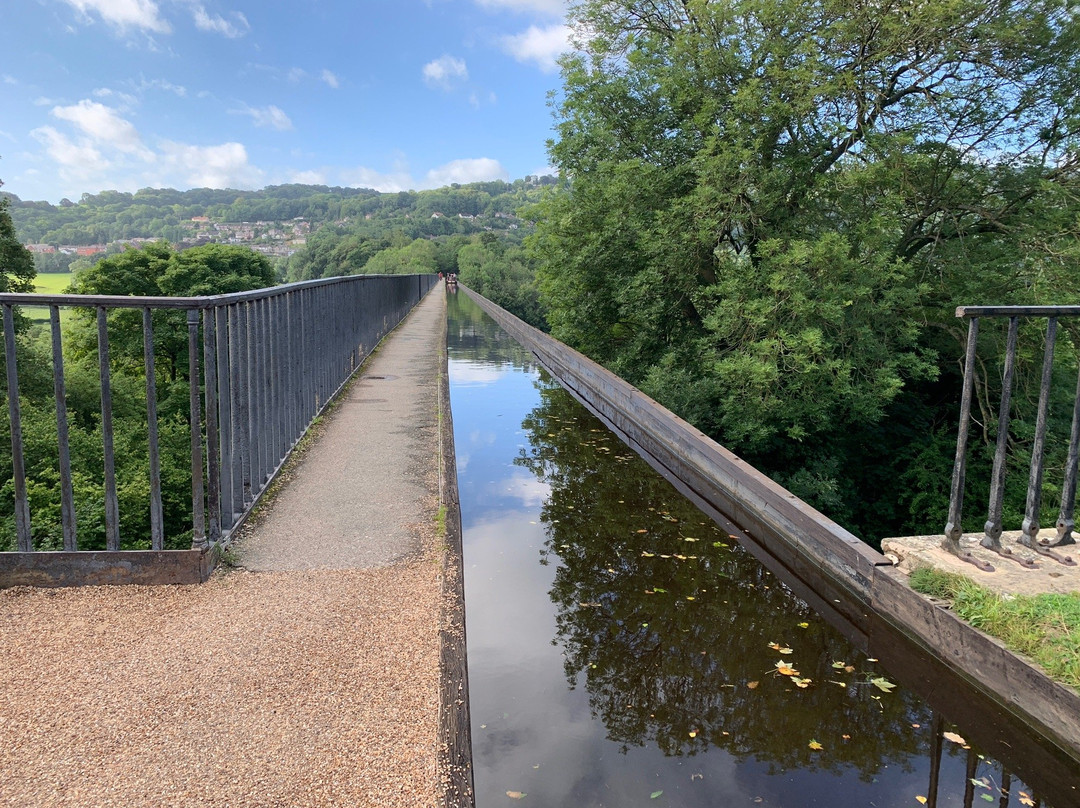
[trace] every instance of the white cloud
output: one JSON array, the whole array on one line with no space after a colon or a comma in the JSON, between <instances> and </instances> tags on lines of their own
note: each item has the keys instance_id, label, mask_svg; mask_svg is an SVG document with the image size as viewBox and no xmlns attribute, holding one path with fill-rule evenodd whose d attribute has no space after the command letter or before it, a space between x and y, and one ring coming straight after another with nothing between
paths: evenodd
<instances>
[{"instance_id":1,"label":"white cloud","mask_svg":"<svg viewBox=\"0 0 1080 808\"><path fill-rule=\"evenodd\" d=\"M499 179L508 180L508 173L497 160L489 158L459 159L430 170L420 181L413 177L404 158L396 160L393 171L383 172L365 167L359 167L341 172L341 183L348 186L369 188L386 193L437 188L456 183L462 184Z\"/></svg>"},{"instance_id":2,"label":"white cloud","mask_svg":"<svg viewBox=\"0 0 1080 808\"><path fill-rule=\"evenodd\" d=\"M87 180L96 173L111 166L98 149L85 140L76 143L51 126L44 126L33 130L30 134L45 147L47 153L58 165L59 174L66 180Z\"/></svg>"},{"instance_id":3,"label":"white cloud","mask_svg":"<svg viewBox=\"0 0 1080 808\"><path fill-rule=\"evenodd\" d=\"M565 25L556 25L545 28L530 26L527 31L521 34L503 37L502 41L503 49L521 63L535 62L544 72L555 72L558 68L556 58L570 48L569 42L570 28Z\"/></svg>"},{"instance_id":4,"label":"white cloud","mask_svg":"<svg viewBox=\"0 0 1080 808\"><path fill-rule=\"evenodd\" d=\"M98 88L92 91L92 95L98 98L111 98L115 99L122 104L128 107L134 106L138 100L136 97L130 94L108 88Z\"/></svg>"},{"instance_id":5,"label":"white cloud","mask_svg":"<svg viewBox=\"0 0 1080 808\"><path fill-rule=\"evenodd\" d=\"M458 159L429 171L425 177L423 188L430 188L440 187L454 183L464 184L474 182L495 180L497 179L506 180L510 177L507 172L498 161L490 158Z\"/></svg>"},{"instance_id":6,"label":"white cloud","mask_svg":"<svg viewBox=\"0 0 1080 808\"><path fill-rule=\"evenodd\" d=\"M249 115L257 127L272 128L281 131L293 130L293 125L287 114L277 106L271 105L260 108L245 106L241 109L232 111L236 113Z\"/></svg>"},{"instance_id":7,"label":"white cloud","mask_svg":"<svg viewBox=\"0 0 1080 808\"><path fill-rule=\"evenodd\" d=\"M381 172L362 166L342 172L343 184L354 187L368 188L385 193L392 193L414 189L416 185L408 171L396 165L395 170L388 173Z\"/></svg>"},{"instance_id":8,"label":"white cloud","mask_svg":"<svg viewBox=\"0 0 1080 808\"><path fill-rule=\"evenodd\" d=\"M476 0L478 5L488 8L506 9L518 12L538 12L555 16L565 15L567 4L564 0Z\"/></svg>"},{"instance_id":9,"label":"white cloud","mask_svg":"<svg viewBox=\"0 0 1080 808\"><path fill-rule=\"evenodd\" d=\"M140 77L138 84L134 84L135 88L140 92L144 92L148 90L161 90L174 93L180 97L186 97L187 93L186 87L174 84L164 79L158 79L148 80L144 77Z\"/></svg>"},{"instance_id":10,"label":"white cloud","mask_svg":"<svg viewBox=\"0 0 1080 808\"><path fill-rule=\"evenodd\" d=\"M17 85L18 83L17 79L7 74L2 74L1 78L4 84L13 85Z\"/></svg>"},{"instance_id":11,"label":"white cloud","mask_svg":"<svg viewBox=\"0 0 1080 808\"><path fill-rule=\"evenodd\" d=\"M455 82L467 80L468 76L467 66L464 61L448 55L443 56L426 64L422 70L424 80L429 86L441 88L447 90L451 89Z\"/></svg>"},{"instance_id":12,"label":"white cloud","mask_svg":"<svg viewBox=\"0 0 1080 808\"><path fill-rule=\"evenodd\" d=\"M326 175L320 171L312 170L306 170L304 171L294 171L289 174L289 182L298 184L319 185L323 185L327 184Z\"/></svg>"},{"instance_id":13,"label":"white cloud","mask_svg":"<svg viewBox=\"0 0 1080 808\"><path fill-rule=\"evenodd\" d=\"M152 0L65 0L68 4L84 15L89 17L91 12L95 12L104 21L123 31L132 28L160 33L169 33L171 29L170 24L160 16L158 5Z\"/></svg>"},{"instance_id":14,"label":"white cloud","mask_svg":"<svg viewBox=\"0 0 1080 808\"><path fill-rule=\"evenodd\" d=\"M183 183L191 187L232 188L255 188L260 186L264 177L263 172L248 163L246 148L241 143L230 142L214 146L201 146L165 141L161 146L159 164L166 173L182 178Z\"/></svg>"},{"instance_id":15,"label":"white cloud","mask_svg":"<svg viewBox=\"0 0 1080 808\"><path fill-rule=\"evenodd\" d=\"M301 68L295 67L289 70L286 76L287 80L291 83L294 84L298 83L307 76L306 71Z\"/></svg>"},{"instance_id":16,"label":"white cloud","mask_svg":"<svg viewBox=\"0 0 1080 808\"><path fill-rule=\"evenodd\" d=\"M331 71L327 69L323 69L320 77L322 81L332 88L337 89L340 83L338 77Z\"/></svg>"},{"instance_id":17,"label":"white cloud","mask_svg":"<svg viewBox=\"0 0 1080 808\"><path fill-rule=\"evenodd\" d=\"M219 15L210 15L202 4L195 3L192 8L193 17L197 28L204 31L221 34L229 38L237 38L246 34L250 29L250 25L244 15L240 12L231 12L232 22Z\"/></svg>"},{"instance_id":18,"label":"white cloud","mask_svg":"<svg viewBox=\"0 0 1080 808\"><path fill-rule=\"evenodd\" d=\"M77 104L69 106L56 106L50 111L54 117L71 123L78 129L93 143L145 159L151 159L151 153L144 145L134 125L129 121L119 116L115 110L97 102L84 99Z\"/></svg>"}]
</instances>

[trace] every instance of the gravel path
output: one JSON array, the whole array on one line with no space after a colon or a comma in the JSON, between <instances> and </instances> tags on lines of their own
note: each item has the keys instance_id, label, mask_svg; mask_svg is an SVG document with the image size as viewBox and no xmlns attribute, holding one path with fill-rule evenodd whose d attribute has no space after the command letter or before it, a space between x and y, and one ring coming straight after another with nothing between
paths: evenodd
<instances>
[{"instance_id":1,"label":"gravel path","mask_svg":"<svg viewBox=\"0 0 1080 808\"><path fill-rule=\"evenodd\" d=\"M385 546L391 556L370 569L350 569L332 553L308 570L286 561L283 571L220 570L203 586L117 587L47 590L16 588L0 592L0 806L357 806L417 808L435 805L439 791L436 761L439 690L439 637L444 549L433 524L438 492L436 429L427 429L418 447L430 440L427 462L405 470L381 467L382 475L398 474L412 504L396 510L386 532L400 535L404 549ZM445 310L440 289L420 306L426 325L411 336L413 354L429 351L422 340ZM331 413L321 436L292 473L294 480L326 473L315 460L336 423ZM275 518L276 500L257 523L256 533ZM295 560L294 547L263 557ZM304 526L293 523L291 534L303 546ZM392 355L393 336L375 359ZM366 522L355 527L358 535L371 529Z\"/></svg>"}]
</instances>

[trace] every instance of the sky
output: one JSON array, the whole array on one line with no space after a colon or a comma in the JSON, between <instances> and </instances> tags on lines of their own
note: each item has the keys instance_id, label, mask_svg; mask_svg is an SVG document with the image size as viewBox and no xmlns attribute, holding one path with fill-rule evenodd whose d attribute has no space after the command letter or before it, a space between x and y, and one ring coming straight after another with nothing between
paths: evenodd
<instances>
[{"instance_id":1,"label":"sky","mask_svg":"<svg viewBox=\"0 0 1080 808\"><path fill-rule=\"evenodd\" d=\"M0 176L5 190L27 200L57 202L104 190L133 191L146 187L254 189L286 182L365 187L390 192L549 173L546 141L554 135L548 94L562 86L555 59L566 47L565 0L1 0L4 60L0 64Z\"/></svg>"}]
</instances>

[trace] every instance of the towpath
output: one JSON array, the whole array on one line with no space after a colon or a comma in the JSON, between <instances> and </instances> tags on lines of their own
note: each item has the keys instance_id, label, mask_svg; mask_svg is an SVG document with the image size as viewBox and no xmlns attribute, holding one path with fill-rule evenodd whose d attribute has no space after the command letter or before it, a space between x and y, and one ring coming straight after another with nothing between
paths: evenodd
<instances>
[{"instance_id":1,"label":"towpath","mask_svg":"<svg viewBox=\"0 0 1080 808\"><path fill-rule=\"evenodd\" d=\"M440 793L436 763L439 690L439 644L444 550L436 529L439 485L439 389L445 334L445 296L438 286L379 348L285 474L280 488L248 525L235 553L235 568L220 571L202 586L112 587L48 590L15 588L0 594L0 806L434 806Z\"/></svg>"}]
</instances>

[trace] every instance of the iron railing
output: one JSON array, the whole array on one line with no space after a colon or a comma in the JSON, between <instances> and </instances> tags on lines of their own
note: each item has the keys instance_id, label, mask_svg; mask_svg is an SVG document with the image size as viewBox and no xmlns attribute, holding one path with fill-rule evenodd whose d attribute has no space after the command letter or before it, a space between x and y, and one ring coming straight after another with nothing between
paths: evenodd
<instances>
[{"instance_id":1,"label":"iron railing","mask_svg":"<svg viewBox=\"0 0 1080 808\"><path fill-rule=\"evenodd\" d=\"M108 312L119 309L141 309L145 383L151 548L160 551L164 547L154 315L159 310L186 310L187 363L189 392L192 549L204 549L231 536L314 419L356 371L366 356L436 283L435 275L345 276L228 295L183 298L15 294L0 294L4 331L8 412L10 425L17 553L35 552L24 455L17 360L15 307L48 306L64 550L79 550L69 442L69 428L60 307L90 308L96 311L98 367L100 385L105 539L108 552L122 549L116 479Z\"/></svg>"},{"instance_id":2,"label":"iron railing","mask_svg":"<svg viewBox=\"0 0 1080 808\"><path fill-rule=\"evenodd\" d=\"M1010 441L1009 427L1012 410L1012 395L1016 370L1020 324L1022 319L1041 318L1047 321L1024 515L1018 541L1032 551L1066 565L1076 565L1073 560L1050 549L1074 543L1074 514L1077 484L1078 450L1080 443L1080 372L1074 398L1070 438L1065 466L1056 538L1051 541L1039 541L1039 515L1042 504L1049 406L1059 319L1080 317L1080 306L962 306L957 308L956 317L969 319L958 437L951 485L948 521L945 527L944 548L988 572L993 568L961 549L960 540L963 533L961 522L966 473L967 449L976 364L980 318L1009 318L1002 374L994 459L990 482L988 514L980 544L1002 557L1032 568L1033 562L1015 555L1001 544L1007 458Z\"/></svg>"}]
</instances>

